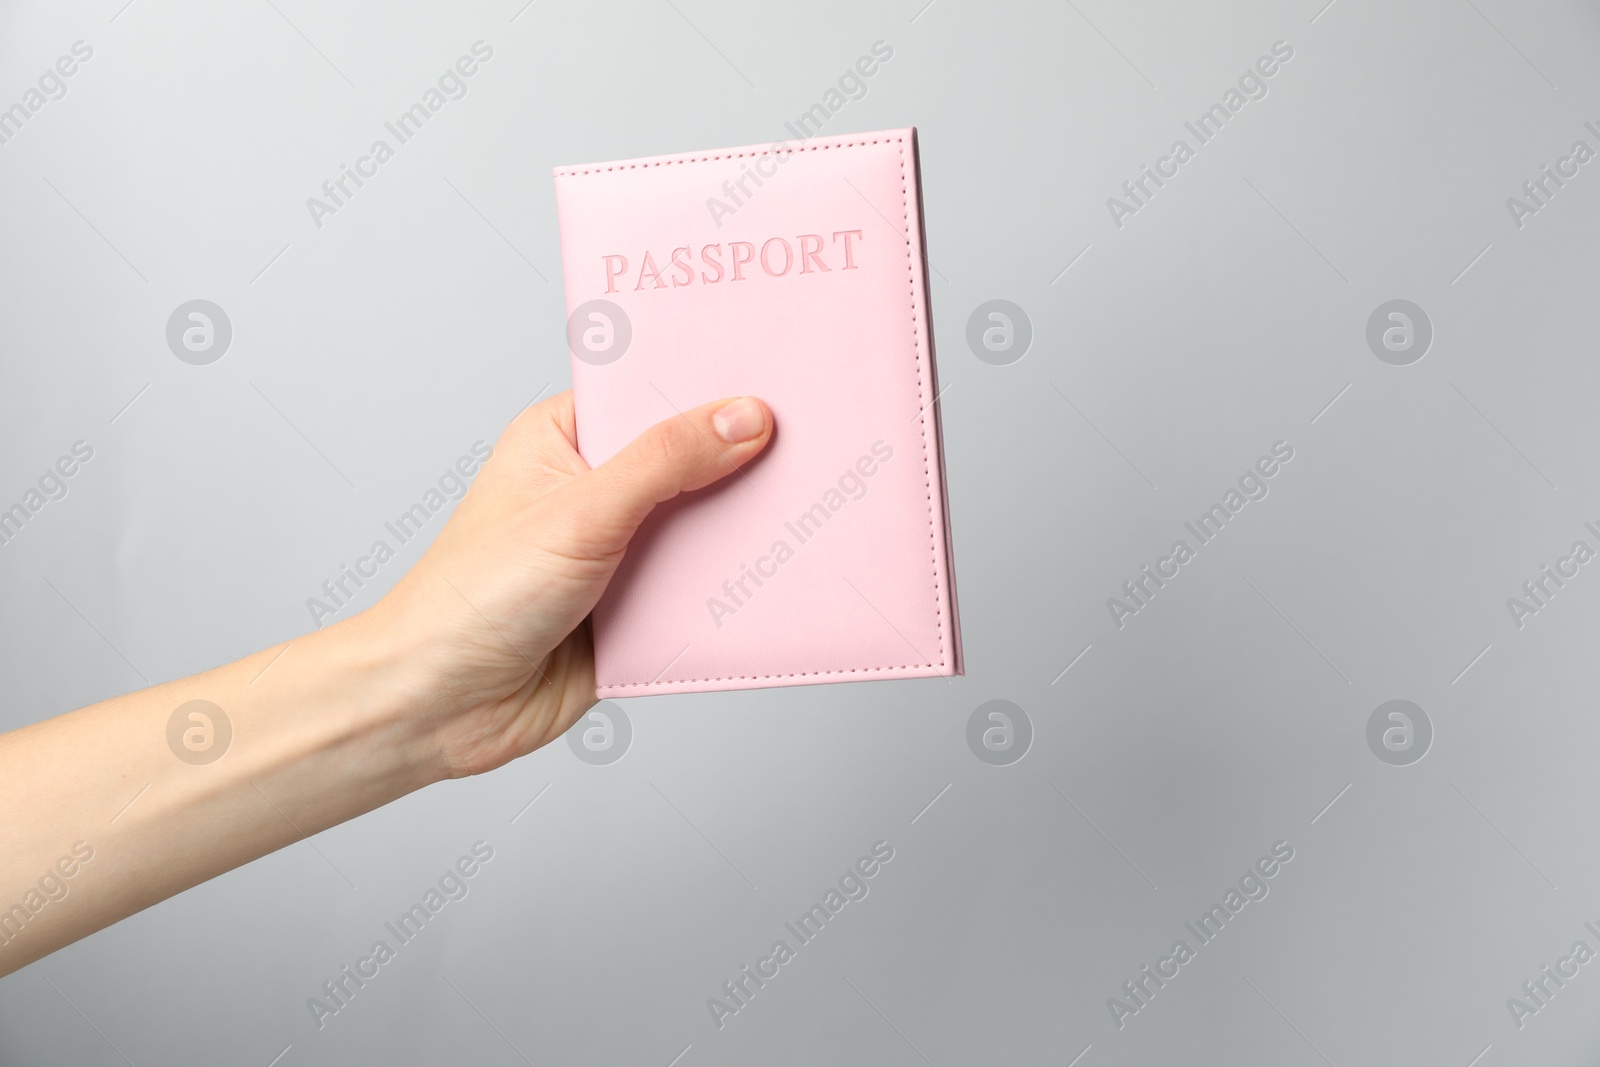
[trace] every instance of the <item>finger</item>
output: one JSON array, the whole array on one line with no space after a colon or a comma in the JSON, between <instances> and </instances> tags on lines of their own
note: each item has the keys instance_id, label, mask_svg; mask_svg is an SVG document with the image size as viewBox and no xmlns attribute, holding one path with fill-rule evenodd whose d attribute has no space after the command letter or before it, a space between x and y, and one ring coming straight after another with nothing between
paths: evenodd
<instances>
[{"instance_id":1,"label":"finger","mask_svg":"<svg viewBox=\"0 0 1600 1067\"><path fill-rule=\"evenodd\" d=\"M494 446L495 464L485 469L494 471L490 479L509 478L509 484L521 489L539 489L548 484L551 470L563 475L576 475L588 469L576 452L576 435L572 391L566 390L540 402L527 405L507 426Z\"/></svg>"},{"instance_id":2,"label":"finger","mask_svg":"<svg viewBox=\"0 0 1600 1067\"><path fill-rule=\"evenodd\" d=\"M763 450L770 441L775 424L769 408L756 397L741 397L710 402L655 425L594 470L576 480L589 520L619 539L619 550L652 509L682 492L696 490L728 476Z\"/></svg>"},{"instance_id":3,"label":"finger","mask_svg":"<svg viewBox=\"0 0 1600 1067\"><path fill-rule=\"evenodd\" d=\"M570 389L538 402L529 404L511 421L503 435L503 440L523 446L539 447L564 443L574 448L576 435L573 396Z\"/></svg>"}]
</instances>

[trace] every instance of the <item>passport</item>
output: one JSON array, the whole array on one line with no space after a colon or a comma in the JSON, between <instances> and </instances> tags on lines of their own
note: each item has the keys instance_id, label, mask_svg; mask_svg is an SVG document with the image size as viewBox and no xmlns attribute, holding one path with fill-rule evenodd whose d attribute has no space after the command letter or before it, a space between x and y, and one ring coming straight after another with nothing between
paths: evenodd
<instances>
[{"instance_id":1,"label":"passport","mask_svg":"<svg viewBox=\"0 0 1600 1067\"><path fill-rule=\"evenodd\" d=\"M722 396L758 395L775 414L775 434L766 451L737 473L658 507L640 530L592 616L598 697L605 698L963 674L944 469L915 128L555 168L554 174L580 455L593 468L652 425Z\"/></svg>"}]
</instances>

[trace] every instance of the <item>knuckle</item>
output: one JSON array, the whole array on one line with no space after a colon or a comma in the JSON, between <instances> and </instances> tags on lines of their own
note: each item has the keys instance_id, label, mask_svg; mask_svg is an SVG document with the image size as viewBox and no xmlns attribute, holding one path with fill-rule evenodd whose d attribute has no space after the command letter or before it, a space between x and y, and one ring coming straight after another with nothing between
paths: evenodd
<instances>
[{"instance_id":1,"label":"knuckle","mask_svg":"<svg viewBox=\"0 0 1600 1067\"><path fill-rule=\"evenodd\" d=\"M674 469L684 464L694 454L696 443L692 438L693 432L681 418L675 418L659 425L646 435L642 442L646 460L653 466L668 469Z\"/></svg>"}]
</instances>

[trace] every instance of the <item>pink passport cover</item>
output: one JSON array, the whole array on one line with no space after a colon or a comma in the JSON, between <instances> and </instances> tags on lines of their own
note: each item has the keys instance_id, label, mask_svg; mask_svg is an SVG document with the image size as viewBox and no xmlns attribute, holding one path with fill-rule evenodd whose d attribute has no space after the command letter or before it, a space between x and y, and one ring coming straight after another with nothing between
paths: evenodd
<instances>
[{"instance_id":1,"label":"pink passport cover","mask_svg":"<svg viewBox=\"0 0 1600 1067\"><path fill-rule=\"evenodd\" d=\"M598 696L611 697L962 674L928 304L914 128L555 169L580 453L596 467L650 425L711 399L760 395L775 413L776 433L767 451L740 473L659 507L636 537L593 618ZM620 309L632 336L618 357L619 318L597 299Z\"/></svg>"}]
</instances>

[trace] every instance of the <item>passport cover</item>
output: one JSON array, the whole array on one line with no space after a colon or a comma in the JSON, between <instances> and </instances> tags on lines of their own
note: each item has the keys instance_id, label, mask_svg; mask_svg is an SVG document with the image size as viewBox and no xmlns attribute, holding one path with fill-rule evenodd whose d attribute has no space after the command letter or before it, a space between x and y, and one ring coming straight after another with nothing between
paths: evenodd
<instances>
[{"instance_id":1,"label":"passport cover","mask_svg":"<svg viewBox=\"0 0 1600 1067\"><path fill-rule=\"evenodd\" d=\"M915 128L887 131L558 168L554 170L580 454L591 467L601 464L650 425L710 400L747 394L763 398L775 415L776 431L767 450L735 475L658 507L635 538L592 617L598 696L613 697L962 674L930 319Z\"/></svg>"}]
</instances>

